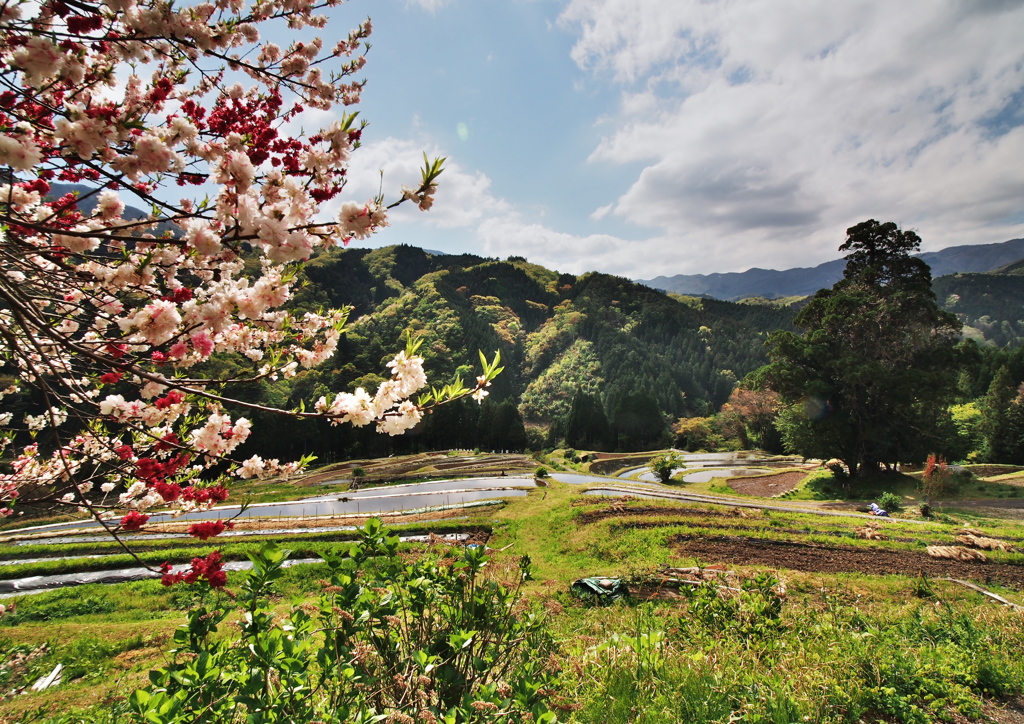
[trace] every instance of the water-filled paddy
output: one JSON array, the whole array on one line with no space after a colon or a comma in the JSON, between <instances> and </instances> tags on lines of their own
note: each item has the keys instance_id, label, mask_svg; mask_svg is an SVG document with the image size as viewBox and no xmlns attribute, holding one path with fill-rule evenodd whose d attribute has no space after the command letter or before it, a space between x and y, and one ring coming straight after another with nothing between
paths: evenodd
<instances>
[{"instance_id":1,"label":"water-filled paddy","mask_svg":"<svg viewBox=\"0 0 1024 724\"><path fill-rule=\"evenodd\" d=\"M226 518L233 518L237 520L288 517L308 517L375 514L451 506L455 507L480 500L528 495L528 490L515 488L535 488L532 478L494 477L377 487L286 502L253 504L242 511L239 505L218 507L208 511L189 513L175 518L168 514L152 514L150 523ZM94 521L83 520L18 530L18 533L72 529L95 528L100 525Z\"/></svg>"}]
</instances>

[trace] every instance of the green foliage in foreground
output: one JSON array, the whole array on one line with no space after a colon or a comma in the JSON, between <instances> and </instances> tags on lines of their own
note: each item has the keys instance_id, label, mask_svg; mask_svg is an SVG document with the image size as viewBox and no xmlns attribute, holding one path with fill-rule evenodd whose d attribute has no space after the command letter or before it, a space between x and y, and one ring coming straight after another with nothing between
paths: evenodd
<instances>
[{"instance_id":1,"label":"green foliage in foreground","mask_svg":"<svg viewBox=\"0 0 1024 724\"><path fill-rule=\"evenodd\" d=\"M719 722L900 722L911 724L954 720L954 715L980 718L985 701L1018 695L1024 686L1024 667L1016 653L1024 643L1024 626L1019 616L1007 611L981 610L927 600L915 602L898 615L867 613L852 596L823 590L811 608L790 606L772 578L763 574L736 591L723 591L708 583L689 595L689 606L643 604L637 608L588 612L588 622L574 621L562 697L573 721L599 724L655 724Z\"/></svg>"},{"instance_id":2,"label":"green foliage in foreground","mask_svg":"<svg viewBox=\"0 0 1024 724\"><path fill-rule=\"evenodd\" d=\"M460 558L430 555L408 564L398 555L398 538L385 536L378 521L371 521L361 532L361 540L344 556L327 556L330 582L317 604L294 605L283 619L270 609L268 600L288 552L270 545L252 558L254 567L238 598L243 613L239 638L216 636L231 610L198 607L189 612L187 624L174 633L173 663L150 674L152 686L129 697L134 720L151 724L173 724L188 722L329 722L414 721L439 722L554 721L544 702L550 676L543 663L548 644L541 619L528 612L519 616L513 609L519 598L519 587L529 574L529 560L521 560L516 584L509 586L486 578L484 548L468 547Z\"/></svg>"}]
</instances>

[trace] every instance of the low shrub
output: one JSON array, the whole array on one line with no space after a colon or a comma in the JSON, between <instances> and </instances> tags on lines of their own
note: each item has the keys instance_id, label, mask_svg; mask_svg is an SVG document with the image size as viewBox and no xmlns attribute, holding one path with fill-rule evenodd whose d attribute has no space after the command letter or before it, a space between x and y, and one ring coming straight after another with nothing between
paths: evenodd
<instances>
[{"instance_id":1,"label":"low shrub","mask_svg":"<svg viewBox=\"0 0 1024 724\"><path fill-rule=\"evenodd\" d=\"M901 496L891 492L883 492L878 499L878 505L887 511L899 511L903 508Z\"/></svg>"},{"instance_id":2,"label":"low shrub","mask_svg":"<svg viewBox=\"0 0 1024 724\"><path fill-rule=\"evenodd\" d=\"M129 697L135 720L149 724L175 724L199 721L258 721L264 723L330 721L536 722L542 724L556 720L545 701L554 687L554 675L547 664L552 648L542 617L520 605L521 584L530 577L528 556L494 572L482 547L468 547L458 556L449 548L411 562L398 554L398 537L386 535L379 521L371 520L359 533L360 540L345 555L325 555L326 577L318 604L293 605L283 616L272 609L268 594L281 575L289 552L269 544L252 557L254 565L237 598L242 615L238 632L224 637L219 631L232 609L197 606L174 635L173 661L165 668L150 672L152 686Z\"/></svg>"}]
</instances>

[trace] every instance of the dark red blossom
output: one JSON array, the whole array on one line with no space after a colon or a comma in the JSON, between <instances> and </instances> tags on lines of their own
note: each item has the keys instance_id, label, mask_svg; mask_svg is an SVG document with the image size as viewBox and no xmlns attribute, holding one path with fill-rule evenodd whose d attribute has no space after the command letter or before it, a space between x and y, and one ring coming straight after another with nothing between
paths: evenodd
<instances>
[{"instance_id":1,"label":"dark red blossom","mask_svg":"<svg viewBox=\"0 0 1024 724\"><path fill-rule=\"evenodd\" d=\"M29 191L35 191L44 196L49 193L51 188L49 183L42 179L36 179L29 182L23 182L16 184L16 185Z\"/></svg>"},{"instance_id":2,"label":"dark red blossom","mask_svg":"<svg viewBox=\"0 0 1024 724\"><path fill-rule=\"evenodd\" d=\"M72 193L67 193L55 200L46 202L46 204L56 211L67 210L73 210L77 209L77 196Z\"/></svg>"},{"instance_id":3,"label":"dark red blossom","mask_svg":"<svg viewBox=\"0 0 1024 724\"><path fill-rule=\"evenodd\" d=\"M218 536L223 533L225 529L229 530L234 528L234 521L224 521L219 519L214 521L204 521L194 524L189 528L188 533L193 537L203 540Z\"/></svg>"},{"instance_id":4,"label":"dark red blossom","mask_svg":"<svg viewBox=\"0 0 1024 724\"><path fill-rule=\"evenodd\" d=\"M164 352L156 350L158 351L152 351L151 358L153 362L160 363L166 362L168 358Z\"/></svg>"},{"instance_id":5,"label":"dark red blossom","mask_svg":"<svg viewBox=\"0 0 1024 724\"><path fill-rule=\"evenodd\" d=\"M224 502L229 496L229 491L222 486L215 486L204 488L196 488L192 485L183 490L181 496L183 500L196 502L198 504L206 504L212 502Z\"/></svg>"},{"instance_id":6,"label":"dark red blossom","mask_svg":"<svg viewBox=\"0 0 1024 724\"><path fill-rule=\"evenodd\" d=\"M163 464L153 458L148 457L144 457L137 460L135 474L141 479L148 482L163 478Z\"/></svg>"},{"instance_id":7,"label":"dark red blossom","mask_svg":"<svg viewBox=\"0 0 1024 724\"><path fill-rule=\"evenodd\" d=\"M318 202L324 202L334 197L341 192L342 188L340 185L334 185L326 188L322 187L314 188L310 190L310 195Z\"/></svg>"},{"instance_id":8,"label":"dark red blossom","mask_svg":"<svg viewBox=\"0 0 1024 724\"><path fill-rule=\"evenodd\" d=\"M151 457L144 457L137 460L135 474L140 479L152 485L163 482L166 478L174 475L189 462L189 455L181 454L165 462L161 462Z\"/></svg>"},{"instance_id":9,"label":"dark red blossom","mask_svg":"<svg viewBox=\"0 0 1024 724\"><path fill-rule=\"evenodd\" d=\"M197 127L201 130L206 126L203 120L207 112L206 108L196 103L191 99L185 101L182 105L182 110Z\"/></svg>"},{"instance_id":10,"label":"dark red blossom","mask_svg":"<svg viewBox=\"0 0 1024 724\"><path fill-rule=\"evenodd\" d=\"M114 452L118 455L120 459L125 460L131 459L134 455L133 448L129 445L125 444L120 446L116 448Z\"/></svg>"},{"instance_id":11,"label":"dark red blossom","mask_svg":"<svg viewBox=\"0 0 1024 724\"><path fill-rule=\"evenodd\" d=\"M178 390L172 390L163 397L156 399L154 402L154 406L158 409L162 410L170 407L175 404L180 404L184 399L184 394Z\"/></svg>"},{"instance_id":12,"label":"dark red blossom","mask_svg":"<svg viewBox=\"0 0 1024 724\"><path fill-rule=\"evenodd\" d=\"M168 78L164 77L159 80L148 96L150 101L156 104L161 103L168 98L174 87L173 82Z\"/></svg>"},{"instance_id":13,"label":"dark red blossom","mask_svg":"<svg viewBox=\"0 0 1024 724\"><path fill-rule=\"evenodd\" d=\"M193 298L193 291L187 287L179 287L172 292L172 294L163 296L162 299L165 301L170 301L178 304L189 301Z\"/></svg>"},{"instance_id":14,"label":"dark red blossom","mask_svg":"<svg viewBox=\"0 0 1024 724\"><path fill-rule=\"evenodd\" d=\"M151 516L135 511L131 511L120 520L120 525L123 530L128 531L136 531L141 529L148 521Z\"/></svg>"},{"instance_id":15,"label":"dark red blossom","mask_svg":"<svg viewBox=\"0 0 1024 724\"><path fill-rule=\"evenodd\" d=\"M98 180L100 176L99 172L93 169L83 168L72 168L71 166L74 162L74 158L69 158L64 161L69 164L69 167L62 169L58 175L58 179L62 181L73 182L77 182L83 180Z\"/></svg>"},{"instance_id":16,"label":"dark red blossom","mask_svg":"<svg viewBox=\"0 0 1024 724\"><path fill-rule=\"evenodd\" d=\"M186 572L173 573L171 564L165 562L159 569L162 574L161 583L165 586L170 586L182 582L192 584L204 580L213 588L221 588L226 585L227 579L226 573L223 569L223 562L219 552L214 551L204 558L200 557L194 558L191 563L191 569Z\"/></svg>"},{"instance_id":17,"label":"dark red blossom","mask_svg":"<svg viewBox=\"0 0 1024 724\"><path fill-rule=\"evenodd\" d=\"M182 443L179 438L175 433L171 432L163 436L154 446L154 451L163 451L172 449L174 446L178 446Z\"/></svg>"},{"instance_id":18,"label":"dark red blossom","mask_svg":"<svg viewBox=\"0 0 1024 724\"><path fill-rule=\"evenodd\" d=\"M126 345L121 343L110 343L106 345L106 352L115 359L119 359L125 355Z\"/></svg>"},{"instance_id":19,"label":"dark red blossom","mask_svg":"<svg viewBox=\"0 0 1024 724\"><path fill-rule=\"evenodd\" d=\"M111 102L107 104L101 104L90 106L83 111L87 117L95 119L101 119L109 121L119 114L119 107Z\"/></svg>"},{"instance_id":20,"label":"dark red blossom","mask_svg":"<svg viewBox=\"0 0 1024 724\"><path fill-rule=\"evenodd\" d=\"M119 371L111 371L100 376L99 381L105 384L114 384L120 381L123 376L123 372Z\"/></svg>"},{"instance_id":21,"label":"dark red blossom","mask_svg":"<svg viewBox=\"0 0 1024 724\"><path fill-rule=\"evenodd\" d=\"M207 175L203 174L188 172L181 172L178 177L177 182L178 186L183 186L187 184L200 185L204 183L208 177Z\"/></svg>"},{"instance_id":22,"label":"dark red blossom","mask_svg":"<svg viewBox=\"0 0 1024 724\"><path fill-rule=\"evenodd\" d=\"M97 15L84 16L72 15L66 19L68 29L71 33L78 34L82 34L98 30L102 25L103 21L101 16Z\"/></svg>"},{"instance_id":23,"label":"dark red blossom","mask_svg":"<svg viewBox=\"0 0 1024 724\"><path fill-rule=\"evenodd\" d=\"M180 497L182 491L180 485L158 481L153 484L153 490L159 494L163 498L165 502L172 502L176 500Z\"/></svg>"}]
</instances>

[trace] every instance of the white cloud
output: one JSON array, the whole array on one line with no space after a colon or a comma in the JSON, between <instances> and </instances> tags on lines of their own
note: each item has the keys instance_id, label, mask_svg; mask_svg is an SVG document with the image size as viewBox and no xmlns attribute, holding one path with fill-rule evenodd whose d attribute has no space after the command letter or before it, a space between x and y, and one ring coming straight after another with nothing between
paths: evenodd
<instances>
[{"instance_id":1,"label":"white cloud","mask_svg":"<svg viewBox=\"0 0 1024 724\"><path fill-rule=\"evenodd\" d=\"M524 256L533 262L566 272L600 271L637 278L649 278L662 274L697 272L731 263L736 249L724 245L713 247L699 243L683 243L664 234L640 241L623 239L609 234L579 235L553 229L539 223L537 214L528 214L507 201L492 194L490 178L478 171L470 172L449 160L441 177L435 204L426 214L407 203L390 212L390 220L402 237L416 243L418 228L429 227L450 231L452 243L459 245L455 239L470 240L468 252L501 258L513 255ZM424 150L430 157L446 155L432 144L410 139L386 138L361 147L354 153L348 176L350 181L341 197L325 204L324 211L333 215L342 199L367 200L383 189L386 201L397 199L401 185L412 185L419 179ZM753 255L758 263L767 263L770 257ZM610 210L611 206L594 213L599 219Z\"/></svg>"},{"instance_id":2,"label":"white cloud","mask_svg":"<svg viewBox=\"0 0 1024 724\"><path fill-rule=\"evenodd\" d=\"M622 252L629 242L607 235L578 236L553 230L539 224L526 222L513 215L488 219L479 225L478 233L486 255L498 257L513 255L524 256L532 262L565 272L578 273L593 270L611 271L623 268Z\"/></svg>"},{"instance_id":3,"label":"white cloud","mask_svg":"<svg viewBox=\"0 0 1024 724\"><path fill-rule=\"evenodd\" d=\"M431 158L447 156L432 144L408 139L386 138L365 145L354 152L348 175L350 180L341 198L361 200L371 198L383 191L386 204L400 198L400 186L419 186L425 153ZM474 227L484 218L509 212L508 203L492 195L490 178L480 172L469 172L449 158L438 181L439 187L433 208L427 213L422 212L409 202L404 203L390 213L393 222L402 224L419 223L442 228L457 228ZM336 200L329 208L332 212L341 202Z\"/></svg>"},{"instance_id":4,"label":"white cloud","mask_svg":"<svg viewBox=\"0 0 1024 724\"><path fill-rule=\"evenodd\" d=\"M616 128L592 153L592 162L645 165L630 188L614 202L614 215L651 229L656 237L642 246L664 257L649 262L663 273L668 259L701 259L699 267L687 262L678 272L739 270L754 265L782 268L834 258L845 227L869 217L896 220L919 230L929 248L1023 236L1024 165L1018 163L1024 149L1024 47L1018 35L1024 24L1024 5L927 0L900 3L755 0L745 3L709 3L698 0L571 0L559 23L580 33L571 55L581 67L623 84ZM601 219L608 211L601 206L591 218Z\"/></svg>"},{"instance_id":5,"label":"white cloud","mask_svg":"<svg viewBox=\"0 0 1024 724\"><path fill-rule=\"evenodd\" d=\"M430 12L435 12L450 2L450 0L406 0L406 4L419 6Z\"/></svg>"},{"instance_id":6,"label":"white cloud","mask_svg":"<svg viewBox=\"0 0 1024 724\"><path fill-rule=\"evenodd\" d=\"M669 237L658 236L642 240L629 240L606 234L576 235L552 229L540 224L528 222L515 215L485 219L476 231L485 255L501 258L513 255L525 256L532 262L561 271L579 274L589 271L598 271L636 279L683 273L696 273L728 264L734 260L735 249L725 246L698 243L682 244Z\"/></svg>"}]
</instances>

